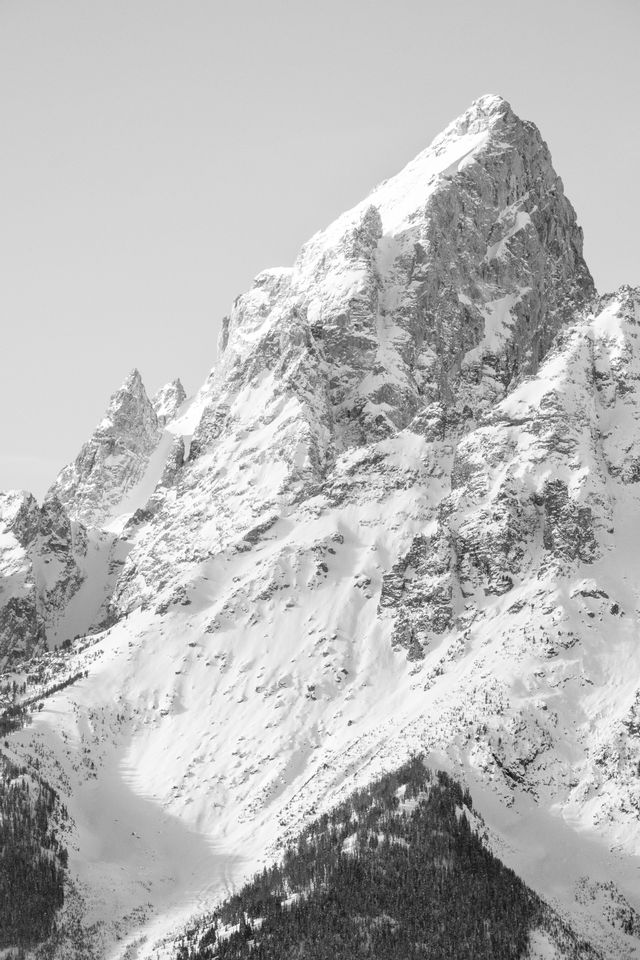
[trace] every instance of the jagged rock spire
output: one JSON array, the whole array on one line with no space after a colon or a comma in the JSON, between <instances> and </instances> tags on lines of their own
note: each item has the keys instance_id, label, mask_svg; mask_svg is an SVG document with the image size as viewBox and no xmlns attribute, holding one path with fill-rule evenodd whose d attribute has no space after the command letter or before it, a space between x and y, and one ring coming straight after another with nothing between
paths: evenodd
<instances>
[{"instance_id":1,"label":"jagged rock spire","mask_svg":"<svg viewBox=\"0 0 640 960\"><path fill-rule=\"evenodd\" d=\"M186 399L186 393L180 379L174 379L159 389L152 399L151 402L159 422L163 426L173 419Z\"/></svg>"},{"instance_id":2,"label":"jagged rock spire","mask_svg":"<svg viewBox=\"0 0 640 960\"><path fill-rule=\"evenodd\" d=\"M64 504L71 517L89 525L99 525L111 516L128 492L141 480L152 453L158 443L161 431L154 408L148 397L139 371L134 368L111 398L104 416L91 437L82 447L76 460L62 470L56 481L47 494L47 498L55 496Z\"/></svg>"}]
</instances>

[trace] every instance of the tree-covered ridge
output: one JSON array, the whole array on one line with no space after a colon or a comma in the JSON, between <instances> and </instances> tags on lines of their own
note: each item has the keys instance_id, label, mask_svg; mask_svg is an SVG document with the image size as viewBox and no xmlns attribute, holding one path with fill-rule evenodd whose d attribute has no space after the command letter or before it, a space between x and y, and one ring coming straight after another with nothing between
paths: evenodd
<instances>
[{"instance_id":1,"label":"tree-covered ridge","mask_svg":"<svg viewBox=\"0 0 640 960\"><path fill-rule=\"evenodd\" d=\"M7 757L0 753L0 948L30 946L47 938L53 930L56 913L64 903L64 879L68 853L58 840L55 824L56 817L66 818L66 810L60 803L54 790L40 778L11 762Z\"/></svg>"},{"instance_id":2,"label":"tree-covered ridge","mask_svg":"<svg viewBox=\"0 0 640 960\"><path fill-rule=\"evenodd\" d=\"M433 775L417 757L392 774L384 777L312 823L286 851L281 863L263 871L216 910L205 925L187 935L178 949L177 960L344 960L375 958L379 960L516 960L527 955L530 930L539 926L561 927L548 908L517 876L488 851L470 825L471 794L443 772ZM568 930L561 930L567 957L595 957L589 945L579 944Z\"/></svg>"}]
</instances>

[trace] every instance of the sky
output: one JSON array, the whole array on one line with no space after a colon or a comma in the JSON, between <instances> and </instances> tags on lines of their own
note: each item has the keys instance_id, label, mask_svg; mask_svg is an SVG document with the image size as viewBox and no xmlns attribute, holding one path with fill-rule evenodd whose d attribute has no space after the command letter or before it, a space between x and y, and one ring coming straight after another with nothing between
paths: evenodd
<instances>
[{"instance_id":1,"label":"sky","mask_svg":"<svg viewBox=\"0 0 640 960\"><path fill-rule=\"evenodd\" d=\"M640 75L637 64L640 6L637 0L353 0L243 0L0 0L0 321L2 325L0 392L0 489L28 488L40 498L65 463L73 459L100 419L110 396L134 366L140 369L149 393L176 376L194 393L215 362L217 331L234 298L266 267L291 264L303 242L427 146L436 134L482 93L498 93L541 129L585 233L585 256L601 293L640 280L637 219L640 212Z\"/></svg>"}]
</instances>

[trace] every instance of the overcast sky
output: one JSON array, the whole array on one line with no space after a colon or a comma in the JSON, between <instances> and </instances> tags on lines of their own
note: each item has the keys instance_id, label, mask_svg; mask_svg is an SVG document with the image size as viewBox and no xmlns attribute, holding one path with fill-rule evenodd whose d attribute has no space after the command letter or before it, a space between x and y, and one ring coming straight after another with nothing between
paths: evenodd
<instances>
[{"instance_id":1,"label":"overcast sky","mask_svg":"<svg viewBox=\"0 0 640 960\"><path fill-rule=\"evenodd\" d=\"M640 42L639 0L291 0L0 0L0 310L2 333L0 488L25 487L41 495L64 463L72 459L101 416L109 397L133 366L139 367L150 393L178 374L193 393L214 363L218 321L261 268L291 264L302 242L407 162L476 97L489 91L506 97L518 114L540 126L584 230L586 258L602 293L624 282L639 283L640 143L638 46Z\"/></svg>"}]
</instances>

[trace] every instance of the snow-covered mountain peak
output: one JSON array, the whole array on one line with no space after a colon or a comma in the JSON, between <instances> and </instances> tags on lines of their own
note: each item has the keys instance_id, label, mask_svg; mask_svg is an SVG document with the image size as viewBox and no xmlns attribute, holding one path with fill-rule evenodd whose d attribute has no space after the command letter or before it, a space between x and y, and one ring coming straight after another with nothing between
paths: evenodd
<instances>
[{"instance_id":1,"label":"snow-covered mountain peak","mask_svg":"<svg viewBox=\"0 0 640 960\"><path fill-rule=\"evenodd\" d=\"M487 93L476 98L461 115L449 123L442 133L435 139L434 143L449 136L452 131L458 132L462 130L466 131L475 126L485 126L491 123L498 117L507 118L518 121L518 117L514 113L510 103L500 95Z\"/></svg>"},{"instance_id":2,"label":"snow-covered mountain peak","mask_svg":"<svg viewBox=\"0 0 640 960\"><path fill-rule=\"evenodd\" d=\"M489 115L506 112L512 112L510 103L505 98L498 94L488 93L480 96L474 100L468 109L467 113L477 112L482 114Z\"/></svg>"},{"instance_id":3,"label":"snow-covered mountain peak","mask_svg":"<svg viewBox=\"0 0 640 960\"><path fill-rule=\"evenodd\" d=\"M142 394L145 389L141 373L137 367L133 367L127 375L120 388L114 396L121 392L128 392Z\"/></svg>"},{"instance_id":4,"label":"snow-covered mountain peak","mask_svg":"<svg viewBox=\"0 0 640 960\"><path fill-rule=\"evenodd\" d=\"M38 509L35 497L26 490L2 490L0 494L0 523L3 537L12 532L20 544L28 543L33 534L33 517L34 509ZM6 547L6 541L1 540L2 545Z\"/></svg>"},{"instance_id":5,"label":"snow-covered mountain peak","mask_svg":"<svg viewBox=\"0 0 640 960\"><path fill-rule=\"evenodd\" d=\"M478 421L518 376L535 371L557 332L576 308L594 294L593 282L582 255L582 233L536 126L520 120L502 99L490 96L479 99L397 175L379 185L367 198L305 244L292 269L271 269L258 275L251 290L237 299L221 334L221 363L208 384L209 397L193 450L203 450L219 433L222 409L233 419L234 397L242 397L244 429L251 410L260 421L268 415L264 399L244 403L250 384L266 389L265 373L271 371L276 397L291 388L309 419L307 448L312 477L339 450L393 433L415 420L417 430Z\"/></svg>"},{"instance_id":6,"label":"snow-covered mountain peak","mask_svg":"<svg viewBox=\"0 0 640 960\"><path fill-rule=\"evenodd\" d=\"M149 399L139 370L135 367L127 376L121 386L111 397L104 417L96 430L106 433L113 433L121 427L128 428L134 420L141 420L152 424L151 429L153 429L153 405Z\"/></svg>"},{"instance_id":7,"label":"snow-covered mountain peak","mask_svg":"<svg viewBox=\"0 0 640 960\"><path fill-rule=\"evenodd\" d=\"M176 379L162 386L152 398L151 403L160 425L164 426L175 418L178 414L187 397L186 392L180 380Z\"/></svg>"},{"instance_id":8,"label":"snow-covered mountain peak","mask_svg":"<svg viewBox=\"0 0 640 960\"><path fill-rule=\"evenodd\" d=\"M83 445L75 462L65 467L47 494L47 498L55 495L66 508L70 517L81 521L88 526L99 526L118 513L121 502L142 479L151 456L158 445L162 432L154 407L148 397L139 371L134 369L111 398L104 416L97 426L91 438Z\"/></svg>"},{"instance_id":9,"label":"snow-covered mountain peak","mask_svg":"<svg viewBox=\"0 0 640 960\"><path fill-rule=\"evenodd\" d=\"M539 149L544 146L537 128L532 124L521 121L513 112L508 102L498 96L486 95L473 102L468 109L446 127L432 142L397 174L381 183L362 201L312 238L302 251L310 255L331 246L351 228L359 223L371 206L379 211L382 233L395 235L402 231L422 210L433 193L479 158L484 150L493 147L503 151L513 144L521 148L526 142L529 149ZM551 162L547 151L545 160L549 167Z\"/></svg>"}]
</instances>

